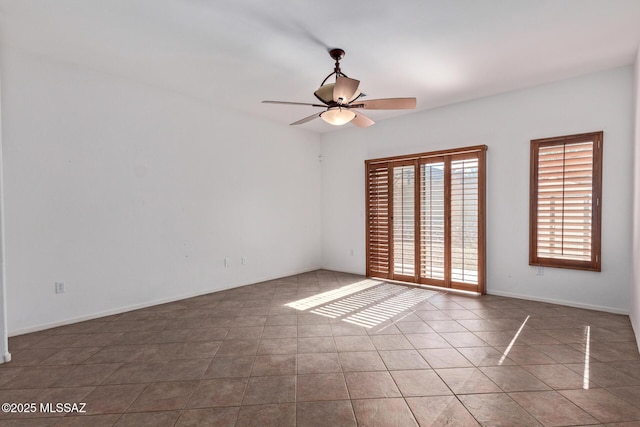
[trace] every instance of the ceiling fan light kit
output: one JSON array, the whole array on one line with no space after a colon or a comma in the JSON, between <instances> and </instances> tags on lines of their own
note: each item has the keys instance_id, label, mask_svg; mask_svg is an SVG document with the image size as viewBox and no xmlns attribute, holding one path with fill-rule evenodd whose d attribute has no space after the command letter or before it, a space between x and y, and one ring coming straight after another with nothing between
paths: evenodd
<instances>
[{"instance_id":1,"label":"ceiling fan light kit","mask_svg":"<svg viewBox=\"0 0 640 427\"><path fill-rule=\"evenodd\" d=\"M321 113L320 116L325 122L335 126L343 125L349 122L354 119L356 115L353 111L339 107L330 107L328 110Z\"/></svg>"},{"instance_id":2,"label":"ceiling fan light kit","mask_svg":"<svg viewBox=\"0 0 640 427\"><path fill-rule=\"evenodd\" d=\"M397 110L402 109L414 109L416 105L416 98L395 98L377 99L365 101L359 100L366 95L359 91L359 80L349 78L341 71L339 61L344 57L345 53L343 49L330 49L329 54L335 61L334 71L327 76L314 93L315 97L323 104L277 101L262 101L263 103L310 106L324 108L324 112L306 117L291 124L296 125L302 124L319 117L329 124L339 126L350 122L359 127L367 127L373 125L375 122L360 112L353 109ZM326 83L329 78L335 75L335 83Z\"/></svg>"}]
</instances>

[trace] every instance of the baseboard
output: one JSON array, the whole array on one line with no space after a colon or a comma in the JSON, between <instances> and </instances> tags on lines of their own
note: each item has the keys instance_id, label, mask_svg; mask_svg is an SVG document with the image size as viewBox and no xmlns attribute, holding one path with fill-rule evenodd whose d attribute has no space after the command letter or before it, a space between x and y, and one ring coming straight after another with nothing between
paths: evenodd
<instances>
[{"instance_id":1,"label":"baseboard","mask_svg":"<svg viewBox=\"0 0 640 427\"><path fill-rule=\"evenodd\" d=\"M249 285L282 278L295 275L302 274L322 269L322 267L316 267L294 272L286 272L278 275L268 276L244 282L239 282L226 285L220 288L212 289L165 298L103 311L91 314L33 326L12 331L7 336L11 337L44 330L76 323L100 318L124 313L135 310L178 301L212 293L223 291ZM11 356L9 355L9 361Z\"/></svg>"},{"instance_id":2,"label":"baseboard","mask_svg":"<svg viewBox=\"0 0 640 427\"><path fill-rule=\"evenodd\" d=\"M319 269L331 271L339 273L353 274L354 275L365 276L365 272L361 271L355 271L347 270L339 268L335 268L328 266L323 266Z\"/></svg>"},{"instance_id":3,"label":"baseboard","mask_svg":"<svg viewBox=\"0 0 640 427\"><path fill-rule=\"evenodd\" d=\"M616 308L595 305L585 304L562 300L546 298L542 298L528 295L524 295L500 291L487 290L487 294L512 298L542 302L566 306L612 313L614 314L629 315L629 310L624 310Z\"/></svg>"}]
</instances>

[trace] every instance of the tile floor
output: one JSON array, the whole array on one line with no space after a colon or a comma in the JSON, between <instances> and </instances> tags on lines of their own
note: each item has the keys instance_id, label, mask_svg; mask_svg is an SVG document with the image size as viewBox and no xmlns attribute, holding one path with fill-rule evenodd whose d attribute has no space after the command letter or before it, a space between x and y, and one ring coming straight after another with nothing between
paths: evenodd
<instances>
[{"instance_id":1,"label":"tile floor","mask_svg":"<svg viewBox=\"0 0 640 427\"><path fill-rule=\"evenodd\" d=\"M491 296L477 297L397 285L329 271L318 271L11 338L12 362L0 366L0 402L29 403L86 403L86 413L0 413L0 426L292 426L443 426L501 425L505 426L640 425L640 358L628 317L555 305Z\"/></svg>"}]
</instances>

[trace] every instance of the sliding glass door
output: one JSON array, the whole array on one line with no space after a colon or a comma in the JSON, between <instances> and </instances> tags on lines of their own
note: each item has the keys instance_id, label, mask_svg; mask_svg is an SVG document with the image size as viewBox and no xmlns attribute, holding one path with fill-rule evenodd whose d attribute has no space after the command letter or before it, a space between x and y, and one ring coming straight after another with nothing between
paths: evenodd
<instances>
[{"instance_id":1,"label":"sliding glass door","mask_svg":"<svg viewBox=\"0 0 640 427\"><path fill-rule=\"evenodd\" d=\"M372 276L480 292L484 293L484 160L485 146L441 152L367 161L367 275Z\"/></svg>"}]
</instances>

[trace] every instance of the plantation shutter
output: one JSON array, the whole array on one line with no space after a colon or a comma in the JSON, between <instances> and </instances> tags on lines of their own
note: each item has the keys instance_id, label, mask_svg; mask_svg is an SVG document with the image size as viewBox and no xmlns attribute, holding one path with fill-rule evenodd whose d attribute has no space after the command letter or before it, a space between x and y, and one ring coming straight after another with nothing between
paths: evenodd
<instances>
[{"instance_id":1,"label":"plantation shutter","mask_svg":"<svg viewBox=\"0 0 640 427\"><path fill-rule=\"evenodd\" d=\"M451 201L450 205L451 241L451 280L457 282L478 284L478 256L479 210L478 206L479 196L479 164L477 156L474 152L472 155L454 156L451 162Z\"/></svg>"},{"instance_id":2,"label":"plantation shutter","mask_svg":"<svg viewBox=\"0 0 640 427\"><path fill-rule=\"evenodd\" d=\"M416 203L415 198L415 166L413 161L408 164L393 167L393 271L393 278L397 279L414 280L415 272L416 255L415 246L415 207Z\"/></svg>"},{"instance_id":3,"label":"plantation shutter","mask_svg":"<svg viewBox=\"0 0 640 427\"><path fill-rule=\"evenodd\" d=\"M421 239L420 254L421 276L433 284L440 284L445 278L445 164L442 159L436 158L420 165L421 188L420 199L420 225Z\"/></svg>"},{"instance_id":4,"label":"plantation shutter","mask_svg":"<svg viewBox=\"0 0 640 427\"><path fill-rule=\"evenodd\" d=\"M373 277L390 278L390 264L391 246L390 239L391 235L390 230L390 222L391 218L390 211L390 187L389 168L385 165L369 165L367 169L367 245L368 249L367 254L367 276Z\"/></svg>"},{"instance_id":5,"label":"plantation shutter","mask_svg":"<svg viewBox=\"0 0 640 427\"><path fill-rule=\"evenodd\" d=\"M599 243L600 237L600 193L602 132L553 139L532 141L532 195L530 264L594 270L599 271L600 265Z\"/></svg>"}]
</instances>

